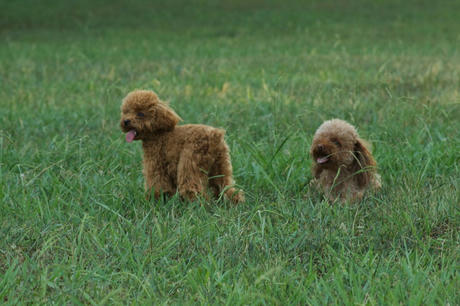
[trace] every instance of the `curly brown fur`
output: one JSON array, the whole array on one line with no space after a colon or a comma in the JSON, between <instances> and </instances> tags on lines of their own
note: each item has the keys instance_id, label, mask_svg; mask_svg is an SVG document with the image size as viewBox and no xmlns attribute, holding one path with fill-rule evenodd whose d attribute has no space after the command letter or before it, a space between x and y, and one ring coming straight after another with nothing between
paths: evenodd
<instances>
[{"instance_id":1,"label":"curly brown fur","mask_svg":"<svg viewBox=\"0 0 460 306\"><path fill-rule=\"evenodd\" d=\"M365 141L360 138L355 128L345 121L338 119L333 119L324 122L317 130L314 136L310 152L313 160L312 171L318 186L328 197L332 202L337 199L353 201L357 201L361 199L367 189L379 189L381 186L380 177L376 171L376 163Z\"/></svg>"},{"instance_id":2,"label":"curly brown fur","mask_svg":"<svg viewBox=\"0 0 460 306\"><path fill-rule=\"evenodd\" d=\"M244 202L244 195L241 190L237 190L233 187L232 168L228 147L224 139L225 130L204 125L192 124L176 126L181 119L167 104L161 101L153 91L137 90L130 93L124 98L121 108L121 128L126 134L126 141L142 140L143 152L143 172L145 180L145 190L149 196L152 189L157 199L161 193L171 195L178 191L182 198L193 200L199 195L206 197L209 188L217 198L222 193L234 203Z\"/></svg>"}]
</instances>

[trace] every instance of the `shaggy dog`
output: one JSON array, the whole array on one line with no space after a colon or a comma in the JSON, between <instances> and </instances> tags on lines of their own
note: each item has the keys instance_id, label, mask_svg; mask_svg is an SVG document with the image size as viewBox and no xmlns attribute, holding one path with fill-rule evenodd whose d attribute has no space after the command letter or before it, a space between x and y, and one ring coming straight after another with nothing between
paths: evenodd
<instances>
[{"instance_id":1,"label":"shaggy dog","mask_svg":"<svg viewBox=\"0 0 460 306\"><path fill-rule=\"evenodd\" d=\"M244 195L241 190L237 190L233 187L232 168L228 147L224 139L225 131L205 125L191 124L176 126L181 119L168 105L161 101L153 91L137 90L130 93L124 98L121 108L121 128L126 135L126 141L142 140L143 152L143 172L145 180L145 188L148 198L152 189L156 199L162 194L172 195L178 191L181 197L190 200L196 199L197 195L207 197L208 186L216 198L222 193L234 203L244 202Z\"/></svg>"},{"instance_id":2,"label":"shaggy dog","mask_svg":"<svg viewBox=\"0 0 460 306\"><path fill-rule=\"evenodd\" d=\"M381 187L380 178L376 171L376 163L364 140L360 139L355 127L344 121L339 119L333 119L324 122L317 130L314 136L310 152L313 159L313 165L312 170L317 186L328 196L329 200L334 201L337 199L343 200L356 201L361 199L367 189L377 189Z\"/></svg>"}]
</instances>

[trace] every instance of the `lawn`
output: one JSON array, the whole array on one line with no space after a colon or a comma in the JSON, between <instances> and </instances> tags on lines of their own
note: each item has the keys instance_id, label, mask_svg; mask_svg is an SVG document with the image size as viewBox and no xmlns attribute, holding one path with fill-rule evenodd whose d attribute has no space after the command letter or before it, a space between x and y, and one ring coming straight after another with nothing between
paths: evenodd
<instances>
[{"instance_id":1,"label":"lawn","mask_svg":"<svg viewBox=\"0 0 460 306\"><path fill-rule=\"evenodd\" d=\"M64 1L0 0L0 303L21 304L256 304L426 304L459 305L460 92L460 3L456 1L280 1L242 0L230 1L184 0L164 1ZM169 102L186 123L201 123L226 128L237 184L246 191L247 203L237 206L222 202L184 203L177 196L164 201L148 201L144 199L140 143L127 144L118 126L121 100L129 91L138 88L152 89ZM311 186L309 147L314 131L324 120L336 117L345 119L357 126L361 136L371 142L383 181L383 190L357 204L330 205Z\"/></svg>"}]
</instances>

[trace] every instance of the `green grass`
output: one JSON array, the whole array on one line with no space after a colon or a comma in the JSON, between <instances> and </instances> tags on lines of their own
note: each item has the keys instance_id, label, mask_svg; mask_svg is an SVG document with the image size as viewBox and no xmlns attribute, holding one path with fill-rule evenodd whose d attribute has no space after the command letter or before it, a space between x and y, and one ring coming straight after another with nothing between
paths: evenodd
<instances>
[{"instance_id":1,"label":"green grass","mask_svg":"<svg viewBox=\"0 0 460 306\"><path fill-rule=\"evenodd\" d=\"M306 3L302 1L132 1L129 5L119 1L39 1L0 1L0 303L113 304L140 303L237 304L460 304L459 289L460 48L460 4L455 1L318 1ZM126 93L136 88L153 89L164 99L169 101L186 123L202 123L226 128L237 182L246 191L247 203L236 207L223 203L183 203L177 198L159 202L144 200L140 144L127 144L118 126L120 101ZM309 149L313 133L323 120L335 117L346 119L357 126L362 136L372 142L384 184L383 191L355 205L328 205L308 184L311 179Z\"/></svg>"}]
</instances>

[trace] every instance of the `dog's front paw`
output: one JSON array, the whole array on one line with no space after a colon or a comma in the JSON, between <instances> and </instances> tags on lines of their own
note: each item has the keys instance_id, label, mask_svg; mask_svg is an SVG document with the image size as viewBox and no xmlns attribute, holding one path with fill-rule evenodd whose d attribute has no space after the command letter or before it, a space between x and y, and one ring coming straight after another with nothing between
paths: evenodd
<instances>
[{"instance_id":1,"label":"dog's front paw","mask_svg":"<svg viewBox=\"0 0 460 306\"><path fill-rule=\"evenodd\" d=\"M229 188L225 193L226 197L233 203L235 204L244 203L245 201L245 199L244 192L235 188Z\"/></svg>"}]
</instances>

